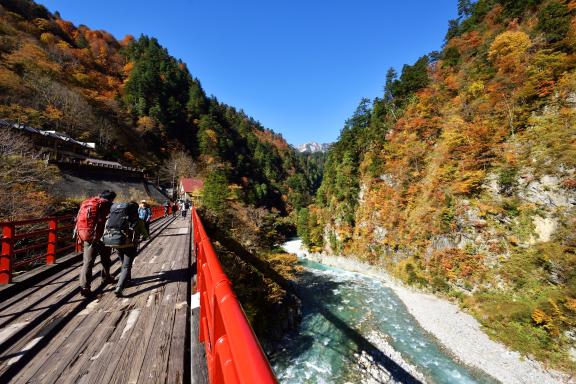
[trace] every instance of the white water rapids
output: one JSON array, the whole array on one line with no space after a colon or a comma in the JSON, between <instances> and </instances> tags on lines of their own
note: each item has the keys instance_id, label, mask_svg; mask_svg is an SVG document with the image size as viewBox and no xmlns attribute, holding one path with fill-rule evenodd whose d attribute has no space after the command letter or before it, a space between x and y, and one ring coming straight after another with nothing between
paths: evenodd
<instances>
[{"instance_id":1,"label":"white water rapids","mask_svg":"<svg viewBox=\"0 0 576 384\"><path fill-rule=\"evenodd\" d=\"M497 381L483 373L475 371L459 363L431 336L423 330L394 292L381 281L368 276L325 266L306 259L306 253L301 247L301 241L295 240L284 244L285 251L298 255L305 270L299 281L299 292L303 305L303 318L298 330L292 334L286 336L271 358L274 369L281 383L420 383L493 383Z\"/></svg>"}]
</instances>

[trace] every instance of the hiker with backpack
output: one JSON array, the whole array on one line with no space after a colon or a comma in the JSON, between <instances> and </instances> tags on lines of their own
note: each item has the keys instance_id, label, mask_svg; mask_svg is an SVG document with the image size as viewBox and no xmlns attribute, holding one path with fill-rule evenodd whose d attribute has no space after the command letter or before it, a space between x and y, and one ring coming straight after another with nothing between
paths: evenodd
<instances>
[{"instance_id":1,"label":"hiker with backpack","mask_svg":"<svg viewBox=\"0 0 576 384\"><path fill-rule=\"evenodd\" d=\"M145 223L145 225L147 233L151 232L150 231L150 225L152 217L152 212L146 201L147 200L142 200L138 209L138 215L141 220Z\"/></svg>"},{"instance_id":2,"label":"hiker with backpack","mask_svg":"<svg viewBox=\"0 0 576 384\"><path fill-rule=\"evenodd\" d=\"M141 235L145 241L149 236L144 221L139 218L138 205L136 202L113 204L110 210L109 218L106 223L103 238L104 244L108 247L116 249L122 265L121 271L115 291L116 297L122 297L122 292L127 281L131 279L131 270L134 259L137 255L137 250Z\"/></svg>"},{"instance_id":3,"label":"hiker with backpack","mask_svg":"<svg viewBox=\"0 0 576 384\"><path fill-rule=\"evenodd\" d=\"M83 245L83 263L80 275L80 293L85 297L91 293L91 289L92 271L96 256L99 254L102 266L102 284L105 285L115 282L110 273L111 262L110 258L111 252L110 248L105 247L101 239L104 231L106 220L109 214L111 207L116 196L115 192L109 190L105 190L97 197L90 198L83 201L77 214L74 234L79 244Z\"/></svg>"}]
</instances>

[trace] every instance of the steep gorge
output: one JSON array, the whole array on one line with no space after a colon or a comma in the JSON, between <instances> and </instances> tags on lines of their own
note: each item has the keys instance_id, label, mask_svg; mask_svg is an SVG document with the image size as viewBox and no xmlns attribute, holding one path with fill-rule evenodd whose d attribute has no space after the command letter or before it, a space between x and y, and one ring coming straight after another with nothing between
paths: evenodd
<instances>
[{"instance_id":1,"label":"steep gorge","mask_svg":"<svg viewBox=\"0 0 576 384\"><path fill-rule=\"evenodd\" d=\"M450 21L443 50L423 56L413 65L405 65L399 77L393 69L388 71L384 95L374 100L363 99L328 154L323 181L313 205L299 211L299 232L309 248L354 257L379 265L409 283L453 298L475 315L493 337L523 353L573 373L576 368L576 236L576 3L572 1L550 1L460 0L459 19Z\"/></svg>"}]
</instances>

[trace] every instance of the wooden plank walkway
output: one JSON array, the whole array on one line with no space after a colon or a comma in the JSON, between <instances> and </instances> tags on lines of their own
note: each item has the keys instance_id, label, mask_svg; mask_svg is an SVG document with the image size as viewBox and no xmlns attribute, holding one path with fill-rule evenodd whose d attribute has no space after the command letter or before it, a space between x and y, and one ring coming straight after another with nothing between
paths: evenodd
<instances>
[{"instance_id":1,"label":"wooden plank walkway","mask_svg":"<svg viewBox=\"0 0 576 384\"><path fill-rule=\"evenodd\" d=\"M124 289L124 298L117 298L113 292L114 286L100 287L99 263L94 267L93 295L87 298L80 296L78 278L81 262L77 262L37 284L0 303L0 383L171 383L206 382L202 349L194 333L195 311L190 311L192 269L190 239L191 231L189 218L166 218L152 224L152 240L143 243L132 270L134 285ZM111 269L115 275L119 272L120 263L116 261ZM198 361L191 362L191 349Z\"/></svg>"}]
</instances>

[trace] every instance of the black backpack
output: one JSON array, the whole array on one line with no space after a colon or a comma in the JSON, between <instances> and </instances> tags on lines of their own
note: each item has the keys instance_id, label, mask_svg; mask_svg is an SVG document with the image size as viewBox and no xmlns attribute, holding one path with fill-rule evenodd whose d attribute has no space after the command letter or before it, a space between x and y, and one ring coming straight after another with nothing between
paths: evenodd
<instances>
[{"instance_id":1,"label":"black backpack","mask_svg":"<svg viewBox=\"0 0 576 384\"><path fill-rule=\"evenodd\" d=\"M138 219L138 205L135 203L116 203L112 205L108 219L105 225L104 233L102 239L105 246L116 248L121 248L133 246L135 230L134 229Z\"/></svg>"}]
</instances>

